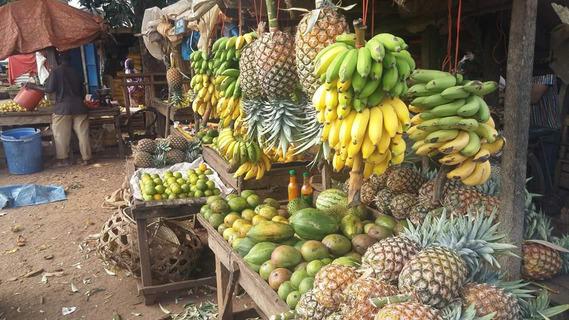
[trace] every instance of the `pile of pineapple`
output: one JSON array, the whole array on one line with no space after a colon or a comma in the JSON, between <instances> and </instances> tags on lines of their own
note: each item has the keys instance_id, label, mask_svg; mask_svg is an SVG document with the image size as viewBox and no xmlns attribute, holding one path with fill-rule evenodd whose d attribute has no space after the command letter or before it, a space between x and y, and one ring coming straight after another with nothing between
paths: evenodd
<instances>
[{"instance_id":1,"label":"pile of pineapple","mask_svg":"<svg viewBox=\"0 0 569 320\"><path fill-rule=\"evenodd\" d=\"M141 139L133 149L133 157L134 165L139 168L161 168L170 165L183 162L192 162L201 156L201 144L199 140L189 141L180 136L169 135L166 139L158 139L154 140L145 138L146 139Z\"/></svg>"}]
</instances>

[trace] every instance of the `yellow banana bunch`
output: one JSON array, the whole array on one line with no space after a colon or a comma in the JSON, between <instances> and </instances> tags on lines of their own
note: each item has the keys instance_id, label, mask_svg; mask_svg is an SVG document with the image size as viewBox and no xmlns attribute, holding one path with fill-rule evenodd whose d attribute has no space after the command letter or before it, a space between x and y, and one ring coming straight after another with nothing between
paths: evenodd
<instances>
[{"instance_id":1,"label":"yellow banana bunch","mask_svg":"<svg viewBox=\"0 0 569 320\"><path fill-rule=\"evenodd\" d=\"M454 75L442 71L417 69L409 77L416 83L409 89L408 94L413 99L409 108L412 112L416 113L408 122L411 126L408 132L410 138L414 141L413 148L416 154L423 156L437 157L441 164L454 167L446 176L450 179L460 179L465 185L479 185L487 182L491 172L489 158L500 153L504 145L505 141L497 131L488 106L482 97L496 90L498 85L494 82L466 81L460 74Z\"/></svg>"},{"instance_id":2,"label":"yellow banana bunch","mask_svg":"<svg viewBox=\"0 0 569 320\"><path fill-rule=\"evenodd\" d=\"M271 170L272 165L270 159L264 154L262 154L261 159L257 162L248 161L240 165L238 169L235 171L234 176L235 178L244 176L243 177L244 180L249 180L255 178L257 181L263 178L265 173Z\"/></svg>"}]
</instances>

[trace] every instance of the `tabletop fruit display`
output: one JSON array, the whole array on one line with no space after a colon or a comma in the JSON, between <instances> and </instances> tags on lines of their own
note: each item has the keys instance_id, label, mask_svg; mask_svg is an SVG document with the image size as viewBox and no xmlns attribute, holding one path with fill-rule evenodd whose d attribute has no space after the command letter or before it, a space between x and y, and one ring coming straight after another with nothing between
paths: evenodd
<instances>
[{"instance_id":1,"label":"tabletop fruit display","mask_svg":"<svg viewBox=\"0 0 569 320\"><path fill-rule=\"evenodd\" d=\"M14 101L13 100L9 100L9 101L1 103L0 106L0 112L27 112L28 110L20 105Z\"/></svg>"},{"instance_id":2,"label":"tabletop fruit display","mask_svg":"<svg viewBox=\"0 0 569 320\"><path fill-rule=\"evenodd\" d=\"M206 127L197 132L196 137L200 140L202 144L212 144L214 140L219 134L219 133L217 129L211 128Z\"/></svg>"},{"instance_id":3,"label":"tabletop fruit display","mask_svg":"<svg viewBox=\"0 0 569 320\"><path fill-rule=\"evenodd\" d=\"M494 122L490 114L490 109L482 97L497 90L497 83L492 81L485 82L465 80L459 73L455 75L441 71L420 69L412 73L410 78L415 84L410 88L408 94L413 97L411 111L417 114L412 119L412 125L408 133L411 139L415 141L412 147L416 154L436 158L441 164L455 167L446 175L450 179L460 179L465 185L480 185L487 181L491 174L490 156L499 153L502 149L505 142L494 127Z\"/></svg>"},{"instance_id":4,"label":"tabletop fruit display","mask_svg":"<svg viewBox=\"0 0 569 320\"><path fill-rule=\"evenodd\" d=\"M201 155L201 144L198 140L187 141L184 137L171 135L164 139L158 139L154 140L145 138L140 140L133 149L133 157L134 165L139 168L161 168L170 165L183 162L192 162Z\"/></svg>"},{"instance_id":5,"label":"tabletop fruit display","mask_svg":"<svg viewBox=\"0 0 569 320\"><path fill-rule=\"evenodd\" d=\"M166 171L163 175L143 173L140 179L140 187L144 201L163 201L177 199L198 198L221 194L221 190L215 186L215 182L209 179L208 176L214 173L203 163L197 168L188 170L185 175L181 172Z\"/></svg>"}]
</instances>

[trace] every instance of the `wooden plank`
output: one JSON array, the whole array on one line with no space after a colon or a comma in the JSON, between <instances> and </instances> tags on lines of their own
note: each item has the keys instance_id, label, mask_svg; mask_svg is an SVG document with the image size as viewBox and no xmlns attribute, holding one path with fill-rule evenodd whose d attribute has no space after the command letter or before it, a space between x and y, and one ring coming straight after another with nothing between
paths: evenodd
<instances>
[{"instance_id":1,"label":"wooden plank","mask_svg":"<svg viewBox=\"0 0 569 320\"><path fill-rule=\"evenodd\" d=\"M222 320L232 320L231 310L232 306L232 301L225 301L226 291L225 293L226 288L225 286L228 282L230 273L216 256L215 262L216 272L217 301L218 306L223 308L225 312L224 314L220 314L219 319Z\"/></svg>"},{"instance_id":2,"label":"wooden plank","mask_svg":"<svg viewBox=\"0 0 569 320\"><path fill-rule=\"evenodd\" d=\"M506 235L506 240L518 246L516 253L521 256L520 250L523 238L523 217L525 197L526 161L528 141L528 132L530 112L530 97L532 82L532 75L533 51L535 39L537 0L521 0L513 2L509 40L507 75L508 83L505 99L505 137L508 142L505 147L502 162L501 214L499 216L502 230ZM512 257L505 257L503 265L510 279L518 279L520 275L521 259Z\"/></svg>"},{"instance_id":3,"label":"wooden plank","mask_svg":"<svg viewBox=\"0 0 569 320\"><path fill-rule=\"evenodd\" d=\"M212 276L211 277L207 277L176 282L159 285L155 285L146 287L142 287L139 291L146 295L152 295L177 291L208 285L214 285L215 283L216 277Z\"/></svg>"},{"instance_id":4,"label":"wooden plank","mask_svg":"<svg viewBox=\"0 0 569 320\"><path fill-rule=\"evenodd\" d=\"M150 253L148 243L146 228L146 219L137 219L136 222L137 226L138 246L140 258L141 276L142 287L152 286L152 279L151 268ZM155 302L155 297L149 296L144 296L144 303L149 306Z\"/></svg>"}]
</instances>

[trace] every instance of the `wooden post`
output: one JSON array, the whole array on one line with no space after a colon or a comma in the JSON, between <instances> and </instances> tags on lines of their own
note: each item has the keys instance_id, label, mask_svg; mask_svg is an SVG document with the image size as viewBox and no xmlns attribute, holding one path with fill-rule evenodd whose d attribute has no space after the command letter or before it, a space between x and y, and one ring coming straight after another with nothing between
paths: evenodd
<instances>
[{"instance_id":1,"label":"wooden post","mask_svg":"<svg viewBox=\"0 0 569 320\"><path fill-rule=\"evenodd\" d=\"M502 168L501 213L499 217L502 230L507 235L507 240L518 246L517 254L521 256L521 246L523 239L525 191L526 165L530 116L530 97L532 82L532 67L534 52L537 0L521 0L512 2L512 11L508 53L507 78L507 84L505 100L505 136L507 140L502 161ZM520 258L507 257L503 259L503 268L511 279L519 279L521 263Z\"/></svg>"}]
</instances>

